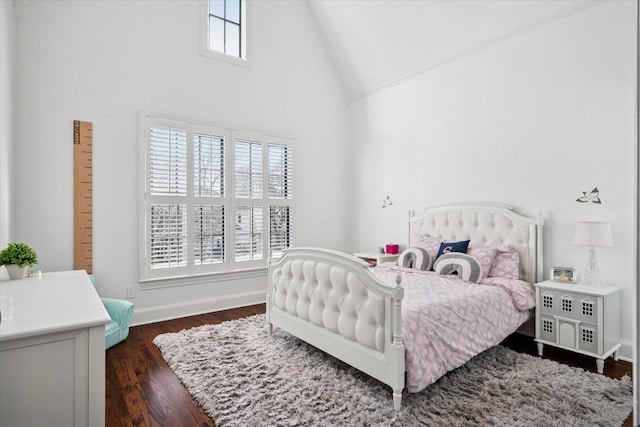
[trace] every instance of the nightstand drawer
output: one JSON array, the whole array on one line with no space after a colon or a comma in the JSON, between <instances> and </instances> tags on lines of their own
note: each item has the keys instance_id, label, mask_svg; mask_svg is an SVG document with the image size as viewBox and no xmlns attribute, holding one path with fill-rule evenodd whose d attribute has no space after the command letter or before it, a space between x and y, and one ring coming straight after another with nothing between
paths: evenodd
<instances>
[{"instance_id":1,"label":"nightstand drawer","mask_svg":"<svg viewBox=\"0 0 640 427\"><path fill-rule=\"evenodd\" d=\"M556 343L557 329L556 321L554 317L540 314L540 324L539 329L537 332L537 338L539 338L552 343Z\"/></svg>"},{"instance_id":2,"label":"nightstand drawer","mask_svg":"<svg viewBox=\"0 0 640 427\"><path fill-rule=\"evenodd\" d=\"M578 348L583 351L600 354L602 353L602 349L598 348L599 339L598 334L598 330L595 325L585 324L580 324L579 328L578 343Z\"/></svg>"},{"instance_id":3,"label":"nightstand drawer","mask_svg":"<svg viewBox=\"0 0 640 427\"><path fill-rule=\"evenodd\" d=\"M541 289L539 295L540 300L537 306L541 314L553 315L563 317L571 317L572 319L589 322L596 323L601 309L601 298L577 293L547 289Z\"/></svg>"},{"instance_id":4,"label":"nightstand drawer","mask_svg":"<svg viewBox=\"0 0 640 427\"><path fill-rule=\"evenodd\" d=\"M545 315L540 315L540 324L538 334L539 339L571 349L577 349L588 352L595 353L601 353L603 350L598 348L599 334L597 326L592 324L577 321L570 319Z\"/></svg>"}]
</instances>

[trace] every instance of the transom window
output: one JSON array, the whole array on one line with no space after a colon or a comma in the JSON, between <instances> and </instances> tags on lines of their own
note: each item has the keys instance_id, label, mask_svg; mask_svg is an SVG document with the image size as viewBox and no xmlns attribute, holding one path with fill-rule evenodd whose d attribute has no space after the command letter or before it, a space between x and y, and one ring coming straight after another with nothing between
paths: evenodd
<instances>
[{"instance_id":1,"label":"transom window","mask_svg":"<svg viewBox=\"0 0 640 427\"><path fill-rule=\"evenodd\" d=\"M247 0L208 0L203 2L203 34L205 49L205 54L222 59L226 56L228 59L246 61L247 57L247 20L246 16Z\"/></svg>"},{"instance_id":2,"label":"transom window","mask_svg":"<svg viewBox=\"0 0 640 427\"><path fill-rule=\"evenodd\" d=\"M293 141L289 139L216 127L205 123L198 123L144 114L143 118L145 127L144 148L144 184L142 201L143 209L141 280L243 270L266 267L269 255L278 256L292 244L293 188Z\"/></svg>"}]
</instances>

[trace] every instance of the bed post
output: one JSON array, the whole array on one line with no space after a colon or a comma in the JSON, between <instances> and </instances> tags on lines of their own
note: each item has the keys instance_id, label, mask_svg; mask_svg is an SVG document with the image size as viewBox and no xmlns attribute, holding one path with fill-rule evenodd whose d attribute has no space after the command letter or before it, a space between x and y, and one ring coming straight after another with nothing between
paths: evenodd
<instances>
[{"instance_id":1,"label":"bed post","mask_svg":"<svg viewBox=\"0 0 640 427\"><path fill-rule=\"evenodd\" d=\"M393 336L392 345L394 354L398 362L393 365L400 367L395 374L397 375L396 382L397 386L393 388L393 402L395 411L400 411L402 396L402 391L404 387L405 364L404 361L404 348L402 340L402 300L404 296L404 290L401 285L402 278L401 274L397 274L395 280L396 285L394 289L394 293L392 297L392 326Z\"/></svg>"},{"instance_id":2,"label":"bed post","mask_svg":"<svg viewBox=\"0 0 640 427\"><path fill-rule=\"evenodd\" d=\"M412 231L411 221L415 214L416 213L412 210L409 210L408 213L408 234L407 247L408 249L411 244L412 240L412 235L411 237Z\"/></svg>"},{"instance_id":3,"label":"bed post","mask_svg":"<svg viewBox=\"0 0 640 427\"><path fill-rule=\"evenodd\" d=\"M542 216L542 210L538 211L536 226L536 259L537 259L535 283L539 282L544 280L543 261L543 228L544 220Z\"/></svg>"},{"instance_id":4,"label":"bed post","mask_svg":"<svg viewBox=\"0 0 640 427\"><path fill-rule=\"evenodd\" d=\"M269 335L272 335L273 326L270 319L271 304L272 282L272 270L273 252L269 251L268 259L267 263L268 269L268 282L266 298L266 312L267 330Z\"/></svg>"}]
</instances>

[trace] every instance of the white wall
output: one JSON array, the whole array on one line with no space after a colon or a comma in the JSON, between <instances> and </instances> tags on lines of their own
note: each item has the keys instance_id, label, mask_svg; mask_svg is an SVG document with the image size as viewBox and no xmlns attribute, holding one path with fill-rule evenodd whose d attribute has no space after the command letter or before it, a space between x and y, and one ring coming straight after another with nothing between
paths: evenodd
<instances>
[{"instance_id":1,"label":"white wall","mask_svg":"<svg viewBox=\"0 0 640 427\"><path fill-rule=\"evenodd\" d=\"M292 135L298 139L297 243L349 250L372 249L388 241L406 242L406 211L453 201L483 200L507 203L528 215L542 211L546 221L545 266L573 266L583 273L587 249L570 245L576 219L601 219L611 221L616 247L599 249L600 266L606 281L623 286L622 334L628 345L632 340L635 247L634 198L635 42L635 2L608 2L525 33L416 76L345 107L342 93L304 3L292 1L253 1L253 61L250 70L199 56L199 4L194 1L38 1L24 3L24 14L12 23L9 2L1 2L0 104L0 239L26 241L38 251L43 271L71 269L73 265L72 124L74 118L94 123L94 268L100 294L124 299L126 287L138 286L138 112L143 110ZM138 321L212 310L263 297L265 278L139 291L136 300ZM600 188L604 205L580 205L573 200L594 185ZM8 184L7 152L13 151L16 162ZM392 208L380 208L387 193L394 201Z\"/></svg>"},{"instance_id":2,"label":"white wall","mask_svg":"<svg viewBox=\"0 0 640 427\"><path fill-rule=\"evenodd\" d=\"M0 248L4 248L10 241L10 200L11 151L13 136L12 108L14 95L13 93L14 63L15 59L14 50L15 31L14 26L14 11L10 2L0 2ZM5 276L7 271L1 270L0 277Z\"/></svg>"},{"instance_id":3,"label":"white wall","mask_svg":"<svg viewBox=\"0 0 640 427\"><path fill-rule=\"evenodd\" d=\"M74 119L93 122L94 268L99 294L124 299L127 287L138 286L139 220L138 212L139 148L138 112L146 111L204 120L235 127L272 132L296 138L297 171L295 239L297 244L346 248L346 161L347 113L341 89L304 2L289 1L257 1L251 3L251 68L243 68L199 55L200 7L198 1L47 1L28 3L23 19L15 21L17 36L15 135L16 166L12 176L15 199L11 232L15 239L30 243L38 252L42 271L73 269L73 178L72 125ZM265 300L266 274L259 277L161 289L137 290L135 323Z\"/></svg>"},{"instance_id":4,"label":"white wall","mask_svg":"<svg viewBox=\"0 0 640 427\"><path fill-rule=\"evenodd\" d=\"M407 244L407 213L410 209L419 212L428 206L460 201L489 201L508 204L525 214L536 215L540 209L545 219L545 266L574 266L581 275L587 260L587 248L571 245L576 220L605 220L611 222L615 247L598 249L601 272L606 281L622 287L622 324L623 356L631 358L633 335L635 268L635 172L636 16L636 3L623 1L605 3L506 40L404 81L400 84L355 102L349 108L354 161L352 189L353 250L371 249L391 241ZM600 189L603 205L581 205L574 200L585 190L591 190L595 185ZM395 205L382 210L382 200L388 194Z\"/></svg>"}]
</instances>

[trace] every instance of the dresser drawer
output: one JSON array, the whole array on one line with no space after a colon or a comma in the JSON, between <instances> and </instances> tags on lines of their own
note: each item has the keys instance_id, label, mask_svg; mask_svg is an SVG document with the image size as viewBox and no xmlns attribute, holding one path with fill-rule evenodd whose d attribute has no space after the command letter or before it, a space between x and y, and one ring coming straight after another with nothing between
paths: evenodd
<instances>
[{"instance_id":1,"label":"dresser drawer","mask_svg":"<svg viewBox=\"0 0 640 427\"><path fill-rule=\"evenodd\" d=\"M599 332L596 325L585 323L564 318L558 318L546 315L540 315L540 325L538 335L539 339L571 349L578 349L586 352L599 353L602 351L599 347Z\"/></svg>"},{"instance_id":2,"label":"dresser drawer","mask_svg":"<svg viewBox=\"0 0 640 427\"><path fill-rule=\"evenodd\" d=\"M593 323L597 323L601 309L601 298L570 292L548 289L540 289L537 307L541 314L545 314L571 318L571 319Z\"/></svg>"},{"instance_id":3,"label":"dresser drawer","mask_svg":"<svg viewBox=\"0 0 640 427\"><path fill-rule=\"evenodd\" d=\"M580 324L578 334L578 348L583 351L600 354L602 353L602 349L598 348L599 339L598 334L598 328L594 325L584 323Z\"/></svg>"},{"instance_id":4,"label":"dresser drawer","mask_svg":"<svg viewBox=\"0 0 640 427\"><path fill-rule=\"evenodd\" d=\"M581 327L580 326L580 322L573 321L569 319L556 318L552 316L541 315L540 338L555 344L571 349L576 349L580 348L580 339L579 335ZM592 334L590 338L594 338Z\"/></svg>"},{"instance_id":5,"label":"dresser drawer","mask_svg":"<svg viewBox=\"0 0 640 427\"><path fill-rule=\"evenodd\" d=\"M539 329L537 332L537 338L539 338L552 343L556 343L557 329L555 318L540 314L540 322Z\"/></svg>"}]
</instances>

